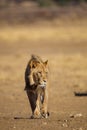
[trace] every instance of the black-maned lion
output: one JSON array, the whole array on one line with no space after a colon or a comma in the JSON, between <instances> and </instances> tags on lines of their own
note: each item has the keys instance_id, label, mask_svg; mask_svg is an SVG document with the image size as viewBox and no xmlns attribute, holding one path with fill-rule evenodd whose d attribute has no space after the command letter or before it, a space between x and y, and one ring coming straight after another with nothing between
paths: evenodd
<instances>
[{"instance_id":1,"label":"black-maned lion","mask_svg":"<svg viewBox=\"0 0 87 130\"><path fill-rule=\"evenodd\" d=\"M48 61L43 62L41 58L35 55L32 55L30 60L26 68L25 75L25 82L26 84L25 89L30 103L32 111L32 115L31 118L43 118L41 117L47 118L49 115L49 113L47 109L48 101Z\"/></svg>"}]
</instances>

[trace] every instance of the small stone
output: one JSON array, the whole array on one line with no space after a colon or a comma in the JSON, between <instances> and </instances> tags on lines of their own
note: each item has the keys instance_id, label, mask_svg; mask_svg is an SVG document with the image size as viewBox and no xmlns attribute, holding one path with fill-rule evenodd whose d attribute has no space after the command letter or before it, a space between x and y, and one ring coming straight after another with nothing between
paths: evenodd
<instances>
[{"instance_id":1,"label":"small stone","mask_svg":"<svg viewBox=\"0 0 87 130\"><path fill-rule=\"evenodd\" d=\"M76 114L70 114L70 118L82 117L82 114L80 113Z\"/></svg>"},{"instance_id":2,"label":"small stone","mask_svg":"<svg viewBox=\"0 0 87 130\"><path fill-rule=\"evenodd\" d=\"M62 125L63 127L67 127L69 126L65 123L63 123Z\"/></svg>"},{"instance_id":3,"label":"small stone","mask_svg":"<svg viewBox=\"0 0 87 130\"><path fill-rule=\"evenodd\" d=\"M75 117L82 117L82 114L80 112L79 114L75 114L74 118Z\"/></svg>"},{"instance_id":4,"label":"small stone","mask_svg":"<svg viewBox=\"0 0 87 130\"><path fill-rule=\"evenodd\" d=\"M15 129L17 127L14 126L13 128Z\"/></svg>"},{"instance_id":5,"label":"small stone","mask_svg":"<svg viewBox=\"0 0 87 130\"><path fill-rule=\"evenodd\" d=\"M47 122L43 122L44 125L47 125Z\"/></svg>"},{"instance_id":6,"label":"small stone","mask_svg":"<svg viewBox=\"0 0 87 130\"><path fill-rule=\"evenodd\" d=\"M70 114L70 118L74 118L74 115L72 114Z\"/></svg>"},{"instance_id":7,"label":"small stone","mask_svg":"<svg viewBox=\"0 0 87 130\"><path fill-rule=\"evenodd\" d=\"M79 130L84 130L81 128L79 128Z\"/></svg>"},{"instance_id":8,"label":"small stone","mask_svg":"<svg viewBox=\"0 0 87 130\"><path fill-rule=\"evenodd\" d=\"M68 120L64 120L64 122L68 122Z\"/></svg>"}]
</instances>

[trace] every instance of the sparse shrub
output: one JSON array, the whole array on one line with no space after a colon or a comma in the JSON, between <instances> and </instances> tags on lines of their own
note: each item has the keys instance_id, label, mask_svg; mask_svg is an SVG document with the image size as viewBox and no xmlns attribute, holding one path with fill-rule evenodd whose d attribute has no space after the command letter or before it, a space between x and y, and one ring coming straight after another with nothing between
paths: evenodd
<instances>
[{"instance_id":1,"label":"sparse shrub","mask_svg":"<svg viewBox=\"0 0 87 130\"><path fill-rule=\"evenodd\" d=\"M40 6L50 6L52 4L52 0L37 0L37 2L38 2Z\"/></svg>"},{"instance_id":2,"label":"sparse shrub","mask_svg":"<svg viewBox=\"0 0 87 130\"><path fill-rule=\"evenodd\" d=\"M87 2L87 0L53 0L60 5L66 5L71 3L72 4L80 4L82 2Z\"/></svg>"},{"instance_id":3,"label":"sparse shrub","mask_svg":"<svg viewBox=\"0 0 87 130\"><path fill-rule=\"evenodd\" d=\"M14 3L18 4L24 1L33 1L37 2L40 6L44 7L45 6L50 6L54 4L54 3L60 5L67 5L72 4L77 5L83 2L85 2L86 4L87 0L0 0L0 8L4 7L8 7L11 2L16 2Z\"/></svg>"}]
</instances>

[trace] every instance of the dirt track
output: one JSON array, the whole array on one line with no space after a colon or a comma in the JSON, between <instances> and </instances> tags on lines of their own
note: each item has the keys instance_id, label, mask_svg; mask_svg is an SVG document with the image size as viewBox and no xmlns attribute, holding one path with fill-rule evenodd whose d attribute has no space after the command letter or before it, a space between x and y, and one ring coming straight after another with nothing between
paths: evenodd
<instances>
[{"instance_id":1,"label":"dirt track","mask_svg":"<svg viewBox=\"0 0 87 130\"><path fill-rule=\"evenodd\" d=\"M41 26L36 25L20 28L22 27L2 27L0 31L0 130L14 130L12 129L19 130L59 130L87 130L87 96L75 96L74 93L76 91L87 92L87 20L76 20L73 22L71 17L70 24L67 18L65 18L66 21L62 20L52 23L46 22L43 26L41 22ZM27 63L32 53L36 54L42 57L43 61L48 59L49 63L50 73L49 99L49 109L50 115L48 119L30 119L31 111L27 96L24 90L25 83L24 82L24 74ZM68 26L67 24L68 21Z\"/></svg>"},{"instance_id":2,"label":"dirt track","mask_svg":"<svg viewBox=\"0 0 87 130\"><path fill-rule=\"evenodd\" d=\"M33 50L32 45L26 43L22 48L17 44L16 43L14 48L11 46L9 51L9 46L5 46L4 45L4 43L0 49L1 54L0 57L1 61L0 62L0 69L1 73L0 80L0 130L14 130L12 129L21 130L36 130L34 129L41 130L54 130L52 129L59 130L87 130L87 97L76 97L74 94L74 86L82 84L83 86L87 84L87 79L85 72L87 72L87 55L86 51L84 51L87 46L86 45L82 48L80 44L79 45L79 50L74 44L73 48L68 45L66 46L62 43L61 47L58 43L57 48L51 44L51 48L49 50L50 44L49 44L47 48L44 44L41 45L43 49L38 48L38 45L35 49L35 53L39 55L44 59L48 58L50 66L51 75L50 80L51 80L49 90L49 105L50 117L47 119L32 119L34 120L29 119L31 112L30 108L26 94L24 90L24 74L25 68L29 58L30 58L31 53L34 53L34 48ZM4 52L2 49L4 50L4 47L6 47ZM73 117L76 115L77 113L77 117ZM79 117L78 114L82 114ZM57 51L60 50L62 51Z\"/></svg>"}]
</instances>

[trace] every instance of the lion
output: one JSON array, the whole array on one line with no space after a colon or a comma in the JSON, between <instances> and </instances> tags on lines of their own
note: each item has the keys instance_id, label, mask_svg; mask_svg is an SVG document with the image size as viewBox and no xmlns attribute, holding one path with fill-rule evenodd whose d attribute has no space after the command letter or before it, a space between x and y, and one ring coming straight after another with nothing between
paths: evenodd
<instances>
[{"instance_id":1,"label":"lion","mask_svg":"<svg viewBox=\"0 0 87 130\"><path fill-rule=\"evenodd\" d=\"M48 109L47 111L48 107L48 60L44 62L42 60L39 56L33 55L32 54L30 61L29 60L28 64L26 68L25 75L25 88L30 104L32 112L32 114L31 118L48 118L49 114Z\"/></svg>"}]
</instances>

